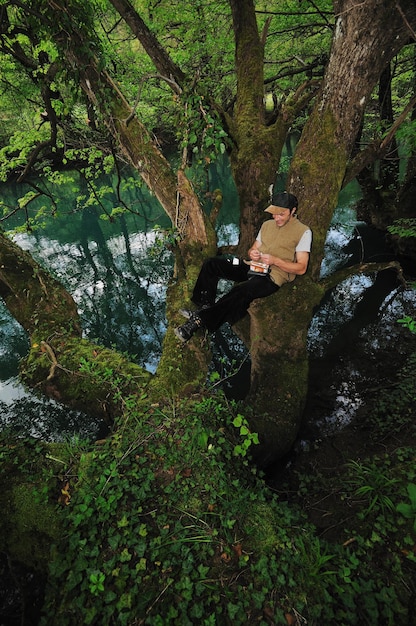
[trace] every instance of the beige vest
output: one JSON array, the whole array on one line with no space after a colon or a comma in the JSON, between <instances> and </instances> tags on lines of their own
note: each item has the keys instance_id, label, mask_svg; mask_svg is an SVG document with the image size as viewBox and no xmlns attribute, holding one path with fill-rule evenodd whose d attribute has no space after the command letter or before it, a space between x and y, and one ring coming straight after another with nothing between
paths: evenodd
<instances>
[{"instance_id":1,"label":"beige vest","mask_svg":"<svg viewBox=\"0 0 416 626\"><path fill-rule=\"evenodd\" d=\"M295 250L302 236L310 228L296 219L291 220L281 228L277 226L273 219L267 221L263 223L260 233L261 239L261 244L259 247L260 252L278 257L286 261L291 262L295 262ZM296 276L295 274L290 274L277 267L272 265L270 276L275 283L280 286L286 282L290 282L294 280Z\"/></svg>"}]
</instances>

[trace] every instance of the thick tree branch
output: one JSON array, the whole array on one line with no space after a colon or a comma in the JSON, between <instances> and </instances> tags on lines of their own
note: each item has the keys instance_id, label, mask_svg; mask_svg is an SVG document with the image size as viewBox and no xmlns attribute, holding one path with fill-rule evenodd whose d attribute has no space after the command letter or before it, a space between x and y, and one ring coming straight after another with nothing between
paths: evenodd
<instances>
[{"instance_id":1,"label":"thick tree branch","mask_svg":"<svg viewBox=\"0 0 416 626\"><path fill-rule=\"evenodd\" d=\"M76 306L73 300L66 290L37 263L29 254L18 247L12 240L0 232L0 294L3 298L7 307L15 318L29 334L47 329L48 334L58 334L62 332L76 336L80 336L81 332L79 319Z\"/></svg>"},{"instance_id":2,"label":"thick tree branch","mask_svg":"<svg viewBox=\"0 0 416 626\"><path fill-rule=\"evenodd\" d=\"M167 53L128 0L110 0L111 3L131 29L132 33L136 36L144 48L160 74L167 77L173 90L180 93L180 86L185 82L185 75L182 71L173 61Z\"/></svg>"},{"instance_id":3,"label":"thick tree branch","mask_svg":"<svg viewBox=\"0 0 416 626\"><path fill-rule=\"evenodd\" d=\"M342 185L344 187L350 182L366 167L378 159L382 158L388 151L391 143L398 129L413 110L416 104L416 96L414 96L406 106L402 112L392 125L386 135L382 138L374 141L366 147L366 149L358 153L350 163L347 168Z\"/></svg>"},{"instance_id":4,"label":"thick tree branch","mask_svg":"<svg viewBox=\"0 0 416 626\"><path fill-rule=\"evenodd\" d=\"M319 281L319 285L323 287L326 291L335 287L349 277L359 274L366 274L375 273L390 269L396 269L400 280L405 284L405 281L403 277L402 269L399 263L395 261L390 262L357 264L357 265L345 267L339 270Z\"/></svg>"}]
</instances>

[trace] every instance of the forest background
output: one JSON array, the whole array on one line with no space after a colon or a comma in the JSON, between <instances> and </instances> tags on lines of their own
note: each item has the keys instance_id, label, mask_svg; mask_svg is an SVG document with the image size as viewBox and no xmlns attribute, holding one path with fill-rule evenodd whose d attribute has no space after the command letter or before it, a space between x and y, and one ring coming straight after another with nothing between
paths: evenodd
<instances>
[{"instance_id":1,"label":"forest background","mask_svg":"<svg viewBox=\"0 0 416 626\"><path fill-rule=\"evenodd\" d=\"M13 233L1 233L0 293L12 314L27 331L32 345L22 365L22 378L38 390L93 415L106 415L113 435L99 445L65 446L2 438L2 502L8 514L1 523L6 568L19 583L10 597L21 603L19 619L31 624L30 609L43 624L321 624L409 624L414 617L414 532L416 501L413 464L414 358L405 363L391 389L371 407L372 437L383 442L385 453L363 459L342 459L335 484L323 475L312 481L310 470L271 490L262 471L289 453L299 430L308 389L307 330L314 311L328 291L354 272L379 273L393 265L403 281L409 277L398 264L360 263L323 279L320 274L326 236L341 188L356 177L364 194L360 209L369 223L391 234L391 242L401 259L414 260L415 122L415 54L416 6L410 1L270 2L159 2L30 0L26 2L1 0L1 180L32 186L15 207L4 206L3 224L14 211L25 212L25 229L37 228L60 211L53 191L70 171L80 171L92 193L82 204L97 203L106 191L96 183L100 172L134 168L158 200L173 224L165 239L175 256L175 269L167 292L166 313L168 327L157 372L152 376L125 356L83 338L75 301L62 285L13 241ZM275 295L250 307L250 316L235 328L251 351L251 385L243 408L204 388L211 357L209 342L196 338L180 351L172 330L179 321L178 307L187 301L203 257L223 251L244 256L256 233L277 175L285 175L287 189L298 195L302 218L314 231L313 251L308 274ZM221 204L221 190L205 199L189 176L191 163L205 167L226 152L240 201L240 241L234 249L217 250L215 219ZM322 537L301 506L322 497L329 488L335 533ZM289 131L300 136L287 173L281 156ZM125 206L120 176L119 203L105 219L113 220L132 207ZM402 320L412 342L415 328L412 317ZM45 198L41 211L30 210L34 199ZM35 571L37 594L28 592ZM179 155L172 166L172 147Z\"/></svg>"}]
</instances>

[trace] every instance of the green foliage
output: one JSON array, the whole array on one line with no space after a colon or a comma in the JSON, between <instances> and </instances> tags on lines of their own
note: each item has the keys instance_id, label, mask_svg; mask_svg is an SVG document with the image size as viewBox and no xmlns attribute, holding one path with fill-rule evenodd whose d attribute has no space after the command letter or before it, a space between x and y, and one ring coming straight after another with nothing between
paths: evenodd
<instances>
[{"instance_id":1,"label":"green foliage","mask_svg":"<svg viewBox=\"0 0 416 626\"><path fill-rule=\"evenodd\" d=\"M399 236L404 238L409 237L416 237L416 219L412 218L404 218L395 221L393 225L389 226L387 229L391 234Z\"/></svg>"},{"instance_id":2,"label":"green foliage","mask_svg":"<svg viewBox=\"0 0 416 626\"><path fill-rule=\"evenodd\" d=\"M236 456L240 455L244 457L252 444L259 445L259 439L257 433L252 433L250 430L248 421L240 413L234 419L232 423L238 430L239 428L239 433L242 438L242 444L237 444L234 448L234 453Z\"/></svg>"},{"instance_id":3,"label":"green foliage","mask_svg":"<svg viewBox=\"0 0 416 626\"><path fill-rule=\"evenodd\" d=\"M89 589L92 595L99 596L105 589L104 585L105 579L105 574L99 571L92 571L89 577Z\"/></svg>"},{"instance_id":4,"label":"green foliage","mask_svg":"<svg viewBox=\"0 0 416 626\"><path fill-rule=\"evenodd\" d=\"M176 413L158 407L142 418L140 436L128 442L116 433L110 442L87 459L74 486L71 504L65 511L70 532L64 546L64 553L51 563L51 582L55 581L50 602L62 584L72 609L67 612L62 606L58 611L60 623L71 624L74 616L85 623L98 623L98 614L101 624L112 623L112 616L117 612L120 623L130 623L130 610L143 617L148 613L147 623L175 623L181 619L190 624L197 615L220 614L227 608L216 607L215 580L239 570L250 560L249 540L242 521L249 515L253 500L244 489L245 482L235 478L230 485L227 475L217 471L233 453L224 432L213 430L215 422L209 418L209 410L225 418L224 408L214 402L194 406L196 414L185 416L182 428ZM179 594L182 600L180 609L171 612L172 598ZM124 428L130 429L139 417L133 413ZM50 615L56 619L56 607L52 607ZM93 599L104 599L104 607ZM210 589L214 586L212 598Z\"/></svg>"},{"instance_id":5,"label":"green foliage","mask_svg":"<svg viewBox=\"0 0 416 626\"><path fill-rule=\"evenodd\" d=\"M406 363L398 373L397 378L392 385L380 390L371 406L368 406L368 410L367 423L374 439L380 440L387 434L397 433L404 429L414 430L414 422L408 419L414 415L414 407L416 399L416 380L414 374L416 363L416 354L411 354ZM408 324L412 325L412 319L410 319Z\"/></svg>"},{"instance_id":6,"label":"green foliage","mask_svg":"<svg viewBox=\"0 0 416 626\"><path fill-rule=\"evenodd\" d=\"M70 626L80 623L100 625L132 624L139 619L144 624L212 624L286 623L288 619L306 620L313 626L323 623L350 625L384 623L406 624L406 566L411 568L414 540L404 524L409 521L414 532L416 498L414 448L399 448L393 454L347 463L341 489L343 518L348 511L348 527L344 541L326 542L307 521L300 507L309 498L321 499L326 484L311 473L303 476L300 499L289 503L270 492L245 455L234 452L249 436L241 409L220 396L179 404L172 400L162 405L147 406L145 396L139 401L122 396L127 410L110 440L95 444L74 440L52 447L32 440L0 447L0 461L10 480L12 469L31 479L43 465L37 499L40 506L56 501L59 493L61 531L53 548L42 625L59 624ZM119 382L113 369L91 371L109 382L117 394ZM80 370L91 373L85 361ZM66 485L59 492L56 484Z\"/></svg>"},{"instance_id":7,"label":"green foliage","mask_svg":"<svg viewBox=\"0 0 416 626\"><path fill-rule=\"evenodd\" d=\"M404 318L398 320L398 323L402 324L403 326L407 328L414 334L416 334L416 320L409 316L405 316Z\"/></svg>"},{"instance_id":8,"label":"green foliage","mask_svg":"<svg viewBox=\"0 0 416 626\"><path fill-rule=\"evenodd\" d=\"M378 464L374 461L369 465L353 460L348 463L349 473L348 483L354 487L354 495L364 500L364 506L363 515L366 516L374 509L380 509L384 512L386 508L391 510L395 509L390 495L393 491L393 487L399 480L388 476L387 473L381 473Z\"/></svg>"},{"instance_id":9,"label":"green foliage","mask_svg":"<svg viewBox=\"0 0 416 626\"><path fill-rule=\"evenodd\" d=\"M396 509L399 513L401 513L404 517L413 521L413 528L416 533L416 483L409 483L407 487L407 491L410 503L401 502L397 504Z\"/></svg>"},{"instance_id":10,"label":"green foliage","mask_svg":"<svg viewBox=\"0 0 416 626\"><path fill-rule=\"evenodd\" d=\"M143 4L137 7L139 14L186 77L179 96L173 94L170 84L160 75L155 75L154 65L110 3L104 0L96 0L85 5L77 0L71 0L66 11L25 11L23 6L8 9L16 27L7 34L8 40L0 51L2 67L1 85L3 146L7 145L10 162L5 157L1 162L2 177L11 175L26 162L25 157L35 146L52 138L50 122L41 120L40 114L45 108L44 93L53 92L49 103L56 113L57 129L56 146L51 146L56 166L60 149L64 156L73 149L91 149L95 146L111 151L97 117L98 132L91 129L83 95L76 82L78 77L65 63L65 36L71 32L71 23L84 35L86 43L82 52L86 60L94 53L100 66L112 75L146 127L180 149L186 148L198 162L210 162L225 151L227 140L224 122L217 112L229 110L236 88L234 40L231 35L231 16L229 4L223 1L214 6L203 2L183 2L179 11L177 4L165 3ZM260 6L257 14L259 33L264 28L267 19L271 19L266 42L266 77L270 93L278 93L280 98L294 92L304 80L304 74L291 72L288 78L285 71L288 58L304 67L320 53L329 50L331 30L326 25L333 19L331 3L322 2L319 11L308 5L299 10L297 3L286 2L278 14ZM50 158L47 153L38 155L36 174L40 175ZM14 44L24 52L26 63L20 64L21 54L17 58L6 52L13 49ZM53 39L58 16L63 37L58 45ZM27 150L20 150L15 132L22 133ZM294 37L293 32L300 30L302 37ZM278 70L282 72L277 89Z\"/></svg>"},{"instance_id":11,"label":"green foliage","mask_svg":"<svg viewBox=\"0 0 416 626\"><path fill-rule=\"evenodd\" d=\"M416 149L416 120L412 119L408 119L401 125L397 132L397 137L399 141L405 157L409 157Z\"/></svg>"},{"instance_id":12,"label":"green foliage","mask_svg":"<svg viewBox=\"0 0 416 626\"><path fill-rule=\"evenodd\" d=\"M163 229L158 225L153 226L153 230L155 237L154 242L149 249L149 253L152 258L157 258L166 249L172 249L178 242L180 237L177 228Z\"/></svg>"},{"instance_id":13,"label":"green foliage","mask_svg":"<svg viewBox=\"0 0 416 626\"><path fill-rule=\"evenodd\" d=\"M337 529L335 542L326 547L322 539L316 542L308 538L308 560L305 553L302 563L309 575L315 574L315 585L320 595L314 597L314 607L309 606L310 613L306 614L314 625L324 622L340 624L407 624L406 587L412 574L414 539L402 516L398 515L409 481L413 482L415 475L414 460L415 448L410 445L405 448L396 448L393 453L349 462L333 471L321 475L315 468L299 476L299 501L303 501L306 511L310 506L317 512L326 512L322 519L324 533ZM413 523L415 517L409 516L409 520Z\"/></svg>"},{"instance_id":14,"label":"green foliage","mask_svg":"<svg viewBox=\"0 0 416 626\"><path fill-rule=\"evenodd\" d=\"M226 145L225 143L227 135L223 128L219 117L214 111L210 110L209 102L201 95L191 92L187 94L183 94L178 102L178 118L176 126L178 143L181 149L191 151L198 163L215 161L218 155L223 155L226 151Z\"/></svg>"},{"instance_id":15,"label":"green foliage","mask_svg":"<svg viewBox=\"0 0 416 626\"><path fill-rule=\"evenodd\" d=\"M347 548L320 540L298 507L272 495L245 456L235 453L237 439L242 446L248 436L245 419L235 406L216 397L179 405L174 402L149 407L132 404L111 439L87 452L83 449L74 475L73 448L71 454L70 503L62 509L63 534L53 549L43 625L57 623L70 626L77 623L96 624L132 624L139 618L143 624L216 624L285 623L285 614L314 625L325 622L342 624L379 623L396 615L398 625L404 610L400 599L402 589L395 591L386 580L403 576L398 552L389 549L385 557L389 565L384 580L372 561L380 558L380 548L386 550L385 535L395 533L394 512L383 497L388 495L393 502L402 496L387 466L382 469L375 462L349 466L350 484L355 498L361 486L372 485L371 495L358 493L366 508L376 493L377 499L365 516L372 515L371 533L353 532L354 542ZM403 468L410 467L411 452L403 450L396 455ZM362 525L366 519L358 515L357 519ZM404 545L401 533L396 540Z\"/></svg>"}]
</instances>

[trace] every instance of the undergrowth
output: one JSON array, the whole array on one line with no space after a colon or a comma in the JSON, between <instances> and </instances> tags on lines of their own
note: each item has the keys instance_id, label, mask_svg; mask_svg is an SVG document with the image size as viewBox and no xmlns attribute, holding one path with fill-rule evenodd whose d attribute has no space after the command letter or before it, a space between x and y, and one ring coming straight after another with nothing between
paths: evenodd
<instances>
[{"instance_id":1,"label":"undergrowth","mask_svg":"<svg viewBox=\"0 0 416 626\"><path fill-rule=\"evenodd\" d=\"M291 606L286 594L273 596L273 579L279 575L283 583L289 582L290 568L278 563L278 553L291 554L290 560L300 559L293 540L305 523L300 512L291 513L286 505L273 502L256 473L251 470L240 443L251 434L241 430L243 418L234 414L228 405L214 400L206 400L189 407L154 407L146 415L130 415L128 428L120 428L108 443L82 459L77 479L71 487L71 501L65 511L65 537L54 550L51 566L46 614L41 623L83 624L234 624L259 623L265 610L273 614Z\"/></svg>"},{"instance_id":2,"label":"undergrowth","mask_svg":"<svg viewBox=\"0 0 416 626\"><path fill-rule=\"evenodd\" d=\"M408 358L402 368L396 381L394 381L390 387L380 390L368 411L368 424L374 433L373 438L382 439L386 434L398 433L403 429L407 429L413 425L416 433L416 425L413 420L416 410L416 379L415 375L416 363L416 353L412 353Z\"/></svg>"},{"instance_id":3,"label":"undergrowth","mask_svg":"<svg viewBox=\"0 0 416 626\"><path fill-rule=\"evenodd\" d=\"M77 459L75 446L62 446L53 453L43 451L48 462L49 488L38 491L37 498L46 502L57 495L50 491L54 476L59 474L62 486L56 515L61 519L61 533L52 550L42 626L90 624L102 626L164 625L327 624L348 625L405 624L414 570L414 535L412 509L408 518L396 508L409 500L405 485L415 480L414 450L402 448L393 459L377 459L371 465L351 466L340 497L355 514L341 541L333 543L320 538L300 507L321 485L300 481L298 497L290 502L271 492L244 452L244 419L235 406L217 397L175 406L154 406L142 413L132 410L110 439L87 450L82 444ZM380 463L384 464L389 481L380 480ZM29 460L22 470L33 468ZM38 461L41 450L35 445Z\"/></svg>"},{"instance_id":4,"label":"undergrowth","mask_svg":"<svg viewBox=\"0 0 416 626\"><path fill-rule=\"evenodd\" d=\"M42 482L35 489L36 506L54 507L59 532L49 559L49 574L40 626L74 626L79 624L99 626L276 625L408 625L416 586L416 491L415 448L410 441L385 454L346 462L337 475L323 476L317 471L298 475L296 493L274 492L250 461L250 451L257 442L256 433L251 433L240 407L219 396L149 406L143 396L140 407L132 398L123 398L125 412L110 438L90 446L80 441L54 447L20 441L0 447L2 466L32 481L35 473ZM311 503L322 499L325 492L333 494L340 517L333 520L338 527L336 538L327 541L307 518ZM385 410L373 415L380 433L397 422L396 410L381 398ZM412 422L409 408L415 397L413 389L400 406L400 427ZM402 385L409 383L405 370Z\"/></svg>"}]
</instances>

